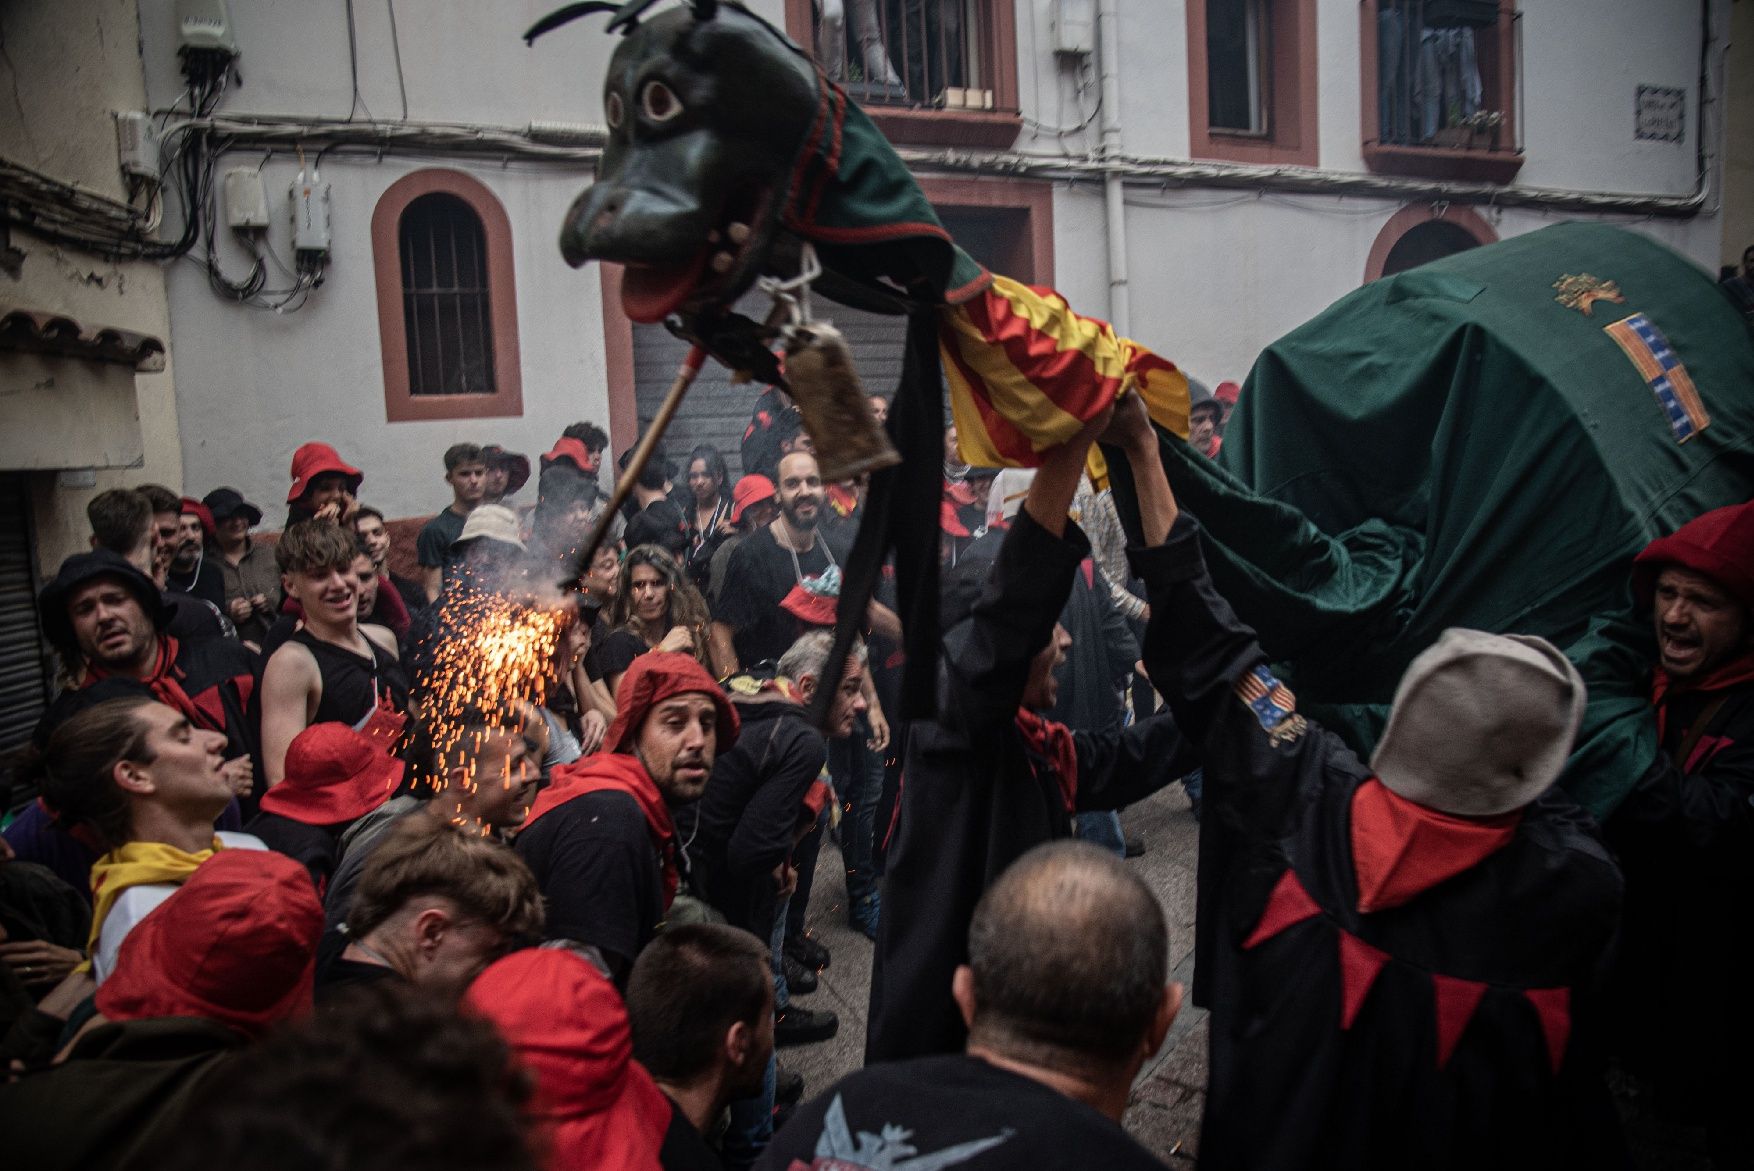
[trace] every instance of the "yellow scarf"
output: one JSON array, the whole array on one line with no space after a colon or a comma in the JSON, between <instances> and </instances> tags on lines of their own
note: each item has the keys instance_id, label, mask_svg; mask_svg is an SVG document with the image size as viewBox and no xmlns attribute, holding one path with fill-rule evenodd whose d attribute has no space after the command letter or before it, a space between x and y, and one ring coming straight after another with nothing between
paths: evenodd
<instances>
[{"instance_id":1,"label":"yellow scarf","mask_svg":"<svg viewBox=\"0 0 1754 1171\"><path fill-rule=\"evenodd\" d=\"M121 894L132 886L163 883L181 884L205 861L224 846L216 836L211 848L190 854L165 843L141 841L129 842L105 855L93 864L91 872L94 912L87 950L89 955L95 954L105 920ZM89 971L90 958L78 970Z\"/></svg>"}]
</instances>

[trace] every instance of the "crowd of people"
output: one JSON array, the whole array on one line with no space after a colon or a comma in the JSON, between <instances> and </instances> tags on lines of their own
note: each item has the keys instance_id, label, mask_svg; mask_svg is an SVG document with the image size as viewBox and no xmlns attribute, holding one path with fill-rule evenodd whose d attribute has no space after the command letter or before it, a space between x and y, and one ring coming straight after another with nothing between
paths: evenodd
<instances>
[{"instance_id":1,"label":"crowd of people","mask_svg":"<svg viewBox=\"0 0 1754 1171\"><path fill-rule=\"evenodd\" d=\"M1654 766L1604 828L1556 789L1584 710L1584 683L1563 655L1539 638L1452 630L1410 665L1369 762L1307 716L1205 572L1199 524L1177 505L1144 404L1127 396L1028 471L966 467L947 428L941 515L943 664L934 717L895 726L903 641L893 577L880 581L846 665L830 674L842 570L866 502L862 483L825 484L797 410L775 389L756 403L735 477L712 445L646 464L619 512L600 479L609 436L588 421L569 426L539 459L461 442L443 455L450 501L416 533L369 504L366 473L320 441L294 453L282 528L229 486L195 499L152 484L103 492L90 503L91 549L66 559L38 597L41 627L62 657L62 687L14 769L36 792L7 827L0 871L0 1137L22 1167L812 1168L1162 1166L1120 1127L1136 1074L1164 1042L1180 1007L1162 906L1133 870L1116 810L1180 781L1201 821L1194 1000L1212 1012L1201 1162L1239 1168L1628 1165L1609 1078L1651 1086L1665 1110L1700 1122L1724 1168L1753 1152L1739 1059L1754 1023L1735 983L1754 771L1754 504L1719 510L1650 545L1627 577L1655 632ZM833 958L805 924L824 837L839 843L848 921L874 948L864 1070L811 1094L776 1052L836 1035L836 1013L805 1003ZM1133 533L1084 473L1093 443L1128 461L1139 508ZM1240 388L1195 391L1188 443L1214 457Z\"/></svg>"}]
</instances>

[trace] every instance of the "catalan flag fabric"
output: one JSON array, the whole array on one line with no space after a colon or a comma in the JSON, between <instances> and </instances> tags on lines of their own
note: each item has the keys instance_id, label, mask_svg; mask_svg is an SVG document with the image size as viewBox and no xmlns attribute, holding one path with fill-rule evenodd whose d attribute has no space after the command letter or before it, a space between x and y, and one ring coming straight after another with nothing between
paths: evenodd
<instances>
[{"instance_id":1,"label":"catalan flag fabric","mask_svg":"<svg viewBox=\"0 0 1754 1171\"><path fill-rule=\"evenodd\" d=\"M1118 336L1107 322L1078 314L1052 289L1032 287L997 274L981 294L940 311L940 348L962 459L972 466L1027 467L1039 464L1041 453L1070 439L1086 422L1127 391L1141 392L1155 424L1185 438L1188 427L1188 379L1175 365L1129 339Z\"/></svg>"}]
</instances>

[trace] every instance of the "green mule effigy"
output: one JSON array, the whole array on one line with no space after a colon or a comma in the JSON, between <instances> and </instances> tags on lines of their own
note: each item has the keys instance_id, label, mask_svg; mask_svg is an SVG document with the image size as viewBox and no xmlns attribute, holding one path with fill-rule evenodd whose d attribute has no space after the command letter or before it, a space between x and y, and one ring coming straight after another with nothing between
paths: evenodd
<instances>
[{"instance_id":1,"label":"green mule effigy","mask_svg":"<svg viewBox=\"0 0 1754 1171\"><path fill-rule=\"evenodd\" d=\"M1644 545L1704 511L1754 497L1754 341L1740 312L1702 270L1640 233L1571 222L1463 253L1366 285L1268 347L1253 368L1215 464L1176 441L1162 444L1177 497L1206 527L1208 558L1217 586L1282 664L1304 706L1368 754L1405 665L1450 625L1542 635L1567 651L1590 685L1590 706L1563 786L1600 816L1613 808L1652 761L1657 746L1647 689L1655 654L1648 618L1635 615L1628 584L1630 560Z\"/></svg>"}]
</instances>

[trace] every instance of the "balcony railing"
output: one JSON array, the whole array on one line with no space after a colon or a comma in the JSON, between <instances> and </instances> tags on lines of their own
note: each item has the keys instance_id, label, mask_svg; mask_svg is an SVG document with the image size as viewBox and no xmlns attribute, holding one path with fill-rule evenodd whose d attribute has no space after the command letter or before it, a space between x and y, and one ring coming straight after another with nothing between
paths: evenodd
<instances>
[{"instance_id":1,"label":"balcony railing","mask_svg":"<svg viewBox=\"0 0 1754 1171\"><path fill-rule=\"evenodd\" d=\"M854 99L867 106L942 108L956 110L992 110L995 86L980 48L987 43L984 0L821 0L815 15L815 54L830 78L840 83Z\"/></svg>"}]
</instances>

